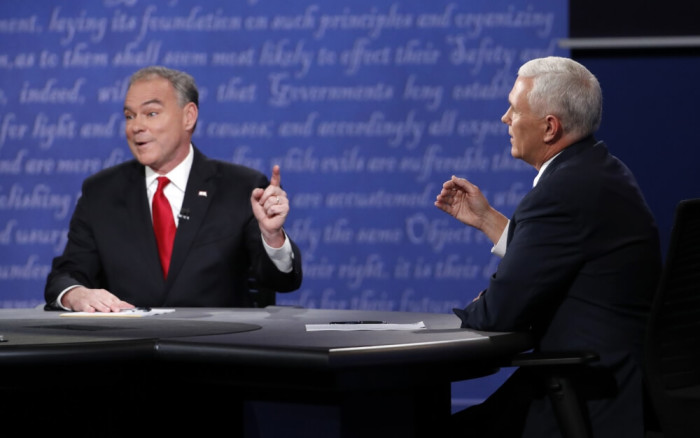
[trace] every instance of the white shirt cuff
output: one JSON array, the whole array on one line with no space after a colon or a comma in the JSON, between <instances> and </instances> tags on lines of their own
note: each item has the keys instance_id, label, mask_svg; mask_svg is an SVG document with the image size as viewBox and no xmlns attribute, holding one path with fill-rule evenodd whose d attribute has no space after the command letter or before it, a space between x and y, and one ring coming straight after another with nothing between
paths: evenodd
<instances>
[{"instance_id":1,"label":"white shirt cuff","mask_svg":"<svg viewBox=\"0 0 700 438\"><path fill-rule=\"evenodd\" d=\"M63 290L59 295L55 303L55 305L66 311L72 311L72 309L66 308L66 307L62 305L62 297L69 291L75 288L81 286L79 285L73 285Z\"/></svg>"},{"instance_id":2,"label":"white shirt cuff","mask_svg":"<svg viewBox=\"0 0 700 438\"><path fill-rule=\"evenodd\" d=\"M285 232L285 240L283 245L279 248L274 248L268 245L261 236L264 247L271 260L280 272L288 273L292 271L293 267L293 253L291 245Z\"/></svg>"},{"instance_id":3,"label":"white shirt cuff","mask_svg":"<svg viewBox=\"0 0 700 438\"><path fill-rule=\"evenodd\" d=\"M506 253L507 241L508 232L509 228L510 220L509 220L505 227L503 232L498 241L491 250L491 253L498 256L502 258Z\"/></svg>"}]
</instances>

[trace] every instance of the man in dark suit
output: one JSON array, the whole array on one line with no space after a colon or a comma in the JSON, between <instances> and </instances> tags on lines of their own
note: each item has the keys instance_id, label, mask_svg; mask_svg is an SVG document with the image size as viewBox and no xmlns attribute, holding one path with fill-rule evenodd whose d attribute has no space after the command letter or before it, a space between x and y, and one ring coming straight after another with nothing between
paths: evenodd
<instances>
[{"instance_id":1,"label":"man in dark suit","mask_svg":"<svg viewBox=\"0 0 700 438\"><path fill-rule=\"evenodd\" d=\"M281 188L279 166L274 166L271 181L255 170L206 158L191 142L198 115L198 92L193 78L185 73L161 67L148 67L133 74L125 99L126 139L135 159L105 170L86 179L70 225L68 240L64 253L55 259L45 288L46 308L93 312L115 312L135 306L162 307L246 307L252 305L248 293L248 279L254 278L258 286L282 292L298 289L302 278L300 252L282 229L290 207L286 194Z\"/></svg>"},{"instance_id":2,"label":"man in dark suit","mask_svg":"<svg viewBox=\"0 0 700 438\"><path fill-rule=\"evenodd\" d=\"M661 268L658 234L654 220L629 169L608 152L606 145L592 137L601 122L602 97L598 81L586 68L570 59L551 57L529 61L521 67L509 98L510 107L501 119L509 128L512 155L532 165L539 171L532 190L521 200L510 221L490 206L478 188L467 180L455 177L444 183L435 205L464 223L483 231L494 244L494 252L503 257L489 284L465 309L455 309L464 327L495 331L532 330L539 351L594 350L601 359L582 376L578 386L585 398L594 437L643 436L643 401L642 346L647 314ZM560 436L550 402L539 394L531 376L519 369L486 402L453 415L453 431L468 437L501 436L553 437Z\"/></svg>"}]
</instances>

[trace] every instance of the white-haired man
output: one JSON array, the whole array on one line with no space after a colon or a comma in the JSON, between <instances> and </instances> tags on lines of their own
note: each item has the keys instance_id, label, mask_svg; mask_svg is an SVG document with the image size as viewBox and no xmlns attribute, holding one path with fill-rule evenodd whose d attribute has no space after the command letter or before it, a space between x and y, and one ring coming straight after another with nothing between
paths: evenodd
<instances>
[{"instance_id":1,"label":"white-haired man","mask_svg":"<svg viewBox=\"0 0 700 438\"><path fill-rule=\"evenodd\" d=\"M595 437L643 436L643 406L642 347L646 317L662 266L656 225L634 178L626 166L608 152L607 146L593 137L601 122L602 94L597 78L582 65L568 58L548 57L529 61L522 66L509 97L510 106L501 119L509 128L512 156L531 164L538 172L531 190L520 202L510 220L491 207L477 186L456 176L445 182L435 205L462 222L483 231L494 244L494 252L503 257L488 286L465 309L455 309L464 327L496 331L531 330L538 351L593 350L601 356L576 383L589 413L590 426ZM520 369L484 403L454 415L453 431L472 437L489 436L555 437L560 435L550 401L539 393L532 376Z\"/></svg>"}]
</instances>

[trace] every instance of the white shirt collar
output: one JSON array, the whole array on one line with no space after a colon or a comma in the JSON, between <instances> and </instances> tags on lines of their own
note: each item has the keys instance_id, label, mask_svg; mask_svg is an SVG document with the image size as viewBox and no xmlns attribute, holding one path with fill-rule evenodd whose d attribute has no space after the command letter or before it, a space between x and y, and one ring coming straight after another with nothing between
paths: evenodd
<instances>
[{"instance_id":1,"label":"white shirt collar","mask_svg":"<svg viewBox=\"0 0 700 438\"><path fill-rule=\"evenodd\" d=\"M535 187L546 169L551 163L562 151L561 151L545 162L541 167L536 177L534 178L533 183L533 187Z\"/></svg>"},{"instance_id":2,"label":"white shirt collar","mask_svg":"<svg viewBox=\"0 0 700 438\"><path fill-rule=\"evenodd\" d=\"M193 162L193 156L194 156L192 143L190 145L188 154L183 161L172 170L164 176L168 177L173 185L178 188L181 192L185 191L188 179ZM150 167L146 166L145 170L146 182L146 186L149 187L156 181L157 177L161 176L151 169Z\"/></svg>"}]
</instances>

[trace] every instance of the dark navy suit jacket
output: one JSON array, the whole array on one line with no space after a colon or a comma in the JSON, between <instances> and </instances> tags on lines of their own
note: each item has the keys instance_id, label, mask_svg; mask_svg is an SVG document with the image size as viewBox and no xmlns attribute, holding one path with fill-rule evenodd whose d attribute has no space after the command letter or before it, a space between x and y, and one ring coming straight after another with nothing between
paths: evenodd
<instances>
[{"instance_id":1,"label":"dark navy suit jacket","mask_svg":"<svg viewBox=\"0 0 700 438\"><path fill-rule=\"evenodd\" d=\"M465 308L456 310L464 327L496 331L532 330L540 351L594 350L601 358L595 367L610 371L616 388L614 396L589 403L595 436L642 436L642 392L642 346L647 315L661 269L661 258L656 225L633 176L626 166L610 154L604 144L590 137L563 150L546 169L537 185L519 203L511 219L506 252L482 297ZM547 399L532 402L524 436L557 436L553 413Z\"/></svg>"},{"instance_id":2,"label":"dark navy suit jacket","mask_svg":"<svg viewBox=\"0 0 700 438\"><path fill-rule=\"evenodd\" d=\"M145 185L145 167L134 160L126 162L93 175L84 182L81 195L71 220L68 241L63 255L55 259L45 287L45 299L50 305L66 287L77 283L90 288L104 288L124 300L137 306L162 307L248 307L251 303L248 293L248 279L252 276L260 286L282 292L298 289L302 279L300 251L292 241L294 260L292 273L279 272L264 250L260 231L250 205L251 191L257 187L266 187L269 183L264 175L252 169L209 159L195 148L194 156L175 239L170 269L166 280L162 276Z\"/></svg>"}]
</instances>

